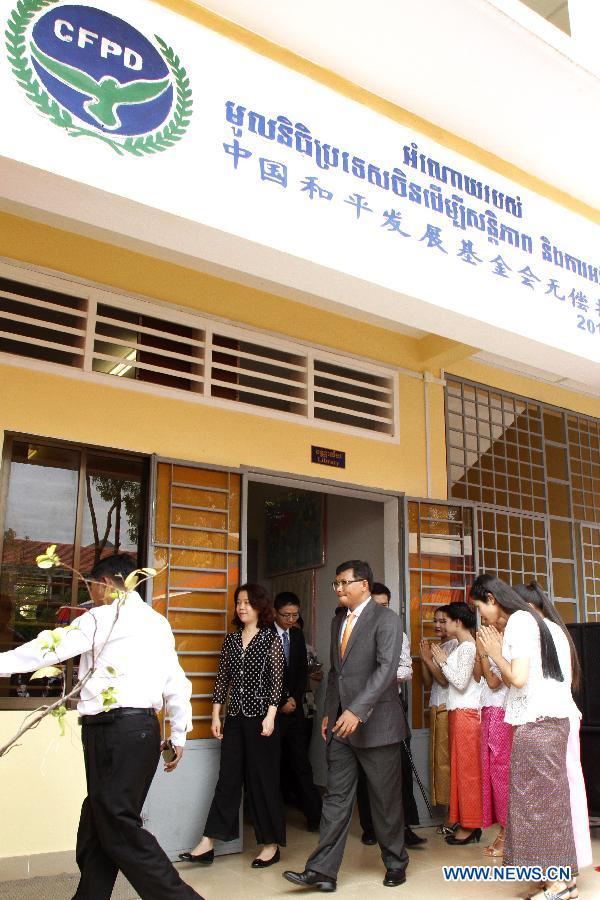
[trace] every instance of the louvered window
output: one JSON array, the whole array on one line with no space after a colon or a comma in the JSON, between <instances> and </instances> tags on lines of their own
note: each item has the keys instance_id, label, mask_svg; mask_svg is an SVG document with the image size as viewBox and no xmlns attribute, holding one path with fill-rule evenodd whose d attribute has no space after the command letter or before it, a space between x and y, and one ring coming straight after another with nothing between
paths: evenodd
<instances>
[{"instance_id":1,"label":"louvered window","mask_svg":"<svg viewBox=\"0 0 600 900\"><path fill-rule=\"evenodd\" d=\"M11 277L18 269L0 262L0 353L13 361L17 357L74 368L90 376L151 390L153 386L213 404L233 404L268 415L392 439L396 436L396 403L397 375L389 368L239 326L222 323L183 309L126 296L32 272L26 273L32 283L24 283Z\"/></svg>"},{"instance_id":2,"label":"louvered window","mask_svg":"<svg viewBox=\"0 0 600 900\"><path fill-rule=\"evenodd\" d=\"M394 431L394 382L392 377L362 370L359 361L352 369L327 361L315 358L314 365L314 412L315 418L391 435Z\"/></svg>"},{"instance_id":3,"label":"louvered window","mask_svg":"<svg viewBox=\"0 0 600 900\"><path fill-rule=\"evenodd\" d=\"M86 301L78 297L69 296L59 292L21 283L0 277L0 352L33 358L63 365L81 367L83 359L86 323Z\"/></svg>"},{"instance_id":4,"label":"louvered window","mask_svg":"<svg viewBox=\"0 0 600 900\"><path fill-rule=\"evenodd\" d=\"M203 392L204 370L204 330L179 323L106 304L98 304L96 314L96 325L92 369L97 372L194 392Z\"/></svg>"},{"instance_id":5,"label":"louvered window","mask_svg":"<svg viewBox=\"0 0 600 900\"><path fill-rule=\"evenodd\" d=\"M241 402L282 412L305 415L307 410L307 366L306 357L267 345L241 340L214 332L212 346L211 396Z\"/></svg>"}]
</instances>

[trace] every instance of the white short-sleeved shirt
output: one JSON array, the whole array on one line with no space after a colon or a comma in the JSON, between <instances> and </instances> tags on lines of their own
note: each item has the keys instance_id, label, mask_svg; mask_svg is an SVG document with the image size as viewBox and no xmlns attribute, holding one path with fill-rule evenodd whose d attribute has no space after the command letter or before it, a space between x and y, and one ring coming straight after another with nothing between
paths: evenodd
<instances>
[{"instance_id":1,"label":"white short-sleeved shirt","mask_svg":"<svg viewBox=\"0 0 600 900\"><path fill-rule=\"evenodd\" d=\"M448 698L449 687L440 685L434 678L433 680L430 694L429 707L436 707L447 704ZM457 639L451 639L441 644L441 647L448 656L458 645Z\"/></svg>"},{"instance_id":2,"label":"white short-sleeved shirt","mask_svg":"<svg viewBox=\"0 0 600 900\"><path fill-rule=\"evenodd\" d=\"M500 686L495 690L489 687L484 675L482 673L480 684L481 689L480 700L480 704L481 708L488 707L495 707L504 708L508 692L508 688L502 681L500 670L493 660L489 658L489 664L491 672L501 681Z\"/></svg>"},{"instance_id":3,"label":"white short-sleeved shirt","mask_svg":"<svg viewBox=\"0 0 600 900\"><path fill-rule=\"evenodd\" d=\"M557 652L560 665L564 678L562 682L549 678L544 678L542 668L540 634L537 622L533 615L525 611L518 610L511 615L505 628L503 642L503 656L510 662L515 659L529 659L529 674L527 683L521 688L511 686L508 691L506 704L505 721L510 724L519 725L535 721L540 718L568 718L579 715L571 694L571 670L570 647L565 635L560 627L551 622L546 622L550 630Z\"/></svg>"},{"instance_id":4,"label":"white short-sleeved shirt","mask_svg":"<svg viewBox=\"0 0 600 900\"><path fill-rule=\"evenodd\" d=\"M476 655L476 647L473 641L466 640L458 645L451 653L446 663L442 666L442 670L449 683L448 699L446 704L449 711L457 709L472 709L479 710L480 702L481 686L475 679L473 675L474 664Z\"/></svg>"}]
</instances>

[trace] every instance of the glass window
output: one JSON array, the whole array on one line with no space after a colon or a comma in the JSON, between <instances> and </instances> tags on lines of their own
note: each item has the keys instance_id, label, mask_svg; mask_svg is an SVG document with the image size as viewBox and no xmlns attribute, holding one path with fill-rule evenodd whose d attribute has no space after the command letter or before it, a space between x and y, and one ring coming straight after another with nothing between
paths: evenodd
<instances>
[{"instance_id":1,"label":"glass window","mask_svg":"<svg viewBox=\"0 0 600 900\"><path fill-rule=\"evenodd\" d=\"M91 605L86 588L66 569L40 570L35 558L53 543L62 561L87 575L100 558L119 552L130 553L143 564L140 556L145 506L146 462L138 457L122 456L56 444L7 438L7 485L0 573L0 651L9 650L35 638L41 631L66 624ZM32 698L56 695L61 691L59 681L31 680L28 674L0 680L0 698Z\"/></svg>"}]
</instances>

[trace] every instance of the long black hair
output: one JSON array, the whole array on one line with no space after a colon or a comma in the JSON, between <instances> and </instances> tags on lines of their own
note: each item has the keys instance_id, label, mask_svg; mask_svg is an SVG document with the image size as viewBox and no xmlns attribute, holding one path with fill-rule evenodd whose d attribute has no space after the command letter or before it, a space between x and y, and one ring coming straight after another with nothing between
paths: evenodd
<instances>
[{"instance_id":1,"label":"long black hair","mask_svg":"<svg viewBox=\"0 0 600 900\"><path fill-rule=\"evenodd\" d=\"M554 605L534 579L526 585L522 584L514 586L514 590L521 598L535 606L545 618L553 622L561 628L569 643L570 649L572 684L573 689L577 691L581 681L581 667L576 648L569 631Z\"/></svg>"},{"instance_id":2,"label":"long black hair","mask_svg":"<svg viewBox=\"0 0 600 900\"><path fill-rule=\"evenodd\" d=\"M555 645L550 630L539 613L535 610L511 587L496 576L488 574L481 574L475 580L470 591L470 599L487 602L487 595L491 594L502 609L510 614L516 611L523 611L532 615L538 626L540 638L542 669L544 678L551 678L560 682L564 681Z\"/></svg>"}]
</instances>

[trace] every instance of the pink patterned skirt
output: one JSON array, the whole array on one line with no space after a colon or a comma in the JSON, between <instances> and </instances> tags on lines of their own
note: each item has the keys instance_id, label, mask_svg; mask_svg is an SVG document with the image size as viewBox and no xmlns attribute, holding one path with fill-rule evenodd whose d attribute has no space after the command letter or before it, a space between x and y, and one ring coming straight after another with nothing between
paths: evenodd
<instances>
[{"instance_id":1,"label":"pink patterned skirt","mask_svg":"<svg viewBox=\"0 0 600 900\"><path fill-rule=\"evenodd\" d=\"M481 757L483 808L483 827L486 828L497 823L504 827L506 825L508 806L510 759L514 727L504 722L504 708L488 706L481 709Z\"/></svg>"}]
</instances>

